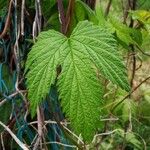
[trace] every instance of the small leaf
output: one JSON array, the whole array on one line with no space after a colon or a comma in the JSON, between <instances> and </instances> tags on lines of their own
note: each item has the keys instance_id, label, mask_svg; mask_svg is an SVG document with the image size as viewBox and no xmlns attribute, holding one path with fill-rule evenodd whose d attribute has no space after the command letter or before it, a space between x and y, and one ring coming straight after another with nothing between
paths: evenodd
<instances>
[{"instance_id":1,"label":"small leaf","mask_svg":"<svg viewBox=\"0 0 150 150\"><path fill-rule=\"evenodd\" d=\"M124 136L126 141L126 142L131 144L135 146L133 147L139 148L137 149L141 149L141 141L139 141L137 137L134 133L135 132L128 132L124 133L124 132L121 128L119 131L118 129L118 133L117 131L118 135L120 135L124 140ZM123 135L126 134L126 136Z\"/></svg>"},{"instance_id":2,"label":"small leaf","mask_svg":"<svg viewBox=\"0 0 150 150\"><path fill-rule=\"evenodd\" d=\"M141 10L137 10L135 11L131 11L130 13L132 17L134 20L138 20L143 26L144 24L144 27L148 32L150 36L150 12L149 11Z\"/></svg>"},{"instance_id":3,"label":"small leaf","mask_svg":"<svg viewBox=\"0 0 150 150\"><path fill-rule=\"evenodd\" d=\"M86 17L87 15L88 20L89 20L95 24L99 23L98 22L97 18L96 17L95 11L93 10L86 4L80 0L77 0L76 3L76 4L80 5L80 8L81 6L85 13L84 14Z\"/></svg>"},{"instance_id":4,"label":"small leaf","mask_svg":"<svg viewBox=\"0 0 150 150\"><path fill-rule=\"evenodd\" d=\"M77 21L83 21L85 19L86 15L85 11L82 5L80 5L82 4L78 2L78 1L76 1L75 6L75 14Z\"/></svg>"},{"instance_id":5,"label":"small leaf","mask_svg":"<svg viewBox=\"0 0 150 150\"><path fill-rule=\"evenodd\" d=\"M142 35L140 31L140 30L135 29L131 28L130 28L124 24L120 22L118 21L120 20L113 18L115 17L111 17L109 20L112 26L112 27L116 33L116 34L118 38L129 46L130 44L141 45L142 43Z\"/></svg>"}]
</instances>

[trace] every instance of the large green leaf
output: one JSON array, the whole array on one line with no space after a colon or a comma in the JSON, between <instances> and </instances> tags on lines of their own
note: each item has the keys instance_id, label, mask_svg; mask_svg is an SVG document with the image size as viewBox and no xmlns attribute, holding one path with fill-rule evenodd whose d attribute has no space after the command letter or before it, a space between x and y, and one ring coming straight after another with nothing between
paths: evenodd
<instances>
[{"instance_id":1,"label":"large green leaf","mask_svg":"<svg viewBox=\"0 0 150 150\"><path fill-rule=\"evenodd\" d=\"M62 108L66 115L71 121L71 125L74 129L77 134L81 134L85 140L90 141L96 129L97 124L99 120L100 112L100 108L102 101L102 88L99 80L97 76L97 71L100 71L101 75L106 78L110 80L118 85L122 88L128 91L130 90L126 74L126 70L118 53L116 43L112 35L101 29L97 26L87 21L79 22L69 38L53 30L46 31L41 33L36 44L33 47L28 56L26 70L30 69L27 74L27 84L29 92L28 97L30 101L31 105L32 112L34 115L36 107L46 95L49 91L50 87L54 82L56 77L56 69L57 65L61 65L62 70L58 78L58 84L59 97L61 100Z\"/></svg>"}]
</instances>

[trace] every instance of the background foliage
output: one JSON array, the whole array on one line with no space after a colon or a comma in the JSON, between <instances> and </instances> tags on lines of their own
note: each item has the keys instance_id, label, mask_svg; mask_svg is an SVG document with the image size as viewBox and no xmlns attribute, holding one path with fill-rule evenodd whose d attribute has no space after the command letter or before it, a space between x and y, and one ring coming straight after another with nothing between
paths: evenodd
<instances>
[{"instance_id":1,"label":"background foliage","mask_svg":"<svg viewBox=\"0 0 150 150\"><path fill-rule=\"evenodd\" d=\"M0 126L0 149L20 149L21 145L16 143L15 138L1 126L5 124L25 147L29 149L77 149L108 149L112 150L117 149L150 149L150 116L149 112L150 104L150 65L150 55L149 51L150 47L150 1L148 0L91 0L56 0L40 0L40 4L38 0L14 0L10 1L0 0ZM103 104L100 109L101 113L97 129L94 136L89 138L94 139L89 143L85 143L81 135L75 134L69 121L62 112L62 108L58 99L58 90L55 84L52 85L44 101L37 110L37 115L32 118L29 108L29 103L27 95L27 86L24 72L27 56L33 44L37 39L38 34L42 31L53 29L69 36L79 21L88 20L94 24L105 30L114 36L118 47L118 53L124 58L124 62L128 70L128 77L131 88L131 92L126 92L116 85L105 79L103 82L104 89ZM61 72L61 69L58 65L57 72Z\"/></svg>"}]
</instances>

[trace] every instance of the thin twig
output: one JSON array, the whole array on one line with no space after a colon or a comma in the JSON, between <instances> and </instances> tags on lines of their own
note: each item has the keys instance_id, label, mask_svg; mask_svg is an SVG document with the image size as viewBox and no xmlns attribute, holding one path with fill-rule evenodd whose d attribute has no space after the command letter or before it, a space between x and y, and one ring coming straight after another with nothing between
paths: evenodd
<instances>
[{"instance_id":1,"label":"thin twig","mask_svg":"<svg viewBox=\"0 0 150 150\"><path fill-rule=\"evenodd\" d=\"M42 145L45 144L56 144L64 146L64 147L77 148L75 145L70 145L59 142L53 141L49 142L42 143ZM31 145L30 148L32 147Z\"/></svg>"},{"instance_id":2,"label":"thin twig","mask_svg":"<svg viewBox=\"0 0 150 150\"><path fill-rule=\"evenodd\" d=\"M92 142L93 144L95 142L97 137L101 136L105 136L113 134L118 131L120 131L120 129L116 129L112 131L103 132L105 133L96 134L93 139Z\"/></svg>"},{"instance_id":3,"label":"thin twig","mask_svg":"<svg viewBox=\"0 0 150 150\"><path fill-rule=\"evenodd\" d=\"M137 45L136 47L137 47L142 54L150 57L150 54L149 54L145 52Z\"/></svg>"},{"instance_id":4,"label":"thin twig","mask_svg":"<svg viewBox=\"0 0 150 150\"><path fill-rule=\"evenodd\" d=\"M35 40L39 33L40 33L42 25L42 20L41 7L40 0L35 0L35 12L36 10L35 16L32 27L32 33L34 44L35 42Z\"/></svg>"},{"instance_id":5,"label":"thin twig","mask_svg":"<svg viewBox=\"0 0 150 150\"><path fill-rule=\"evenodd\" d=\"M5 128L5 129L12 137L20 147L24 150L29 150L27 146L19 140L13 132L4 124L0 121L0 125L4 128Z\"/></svg>"},{"instance_id":6,"label":"thin twig","mask_svg":"<svg viewBox=\"0 0 150 150\"><path fill-rule=\"evenodd\" d=\"M22 0L21 11L21 35L24 36L24 20L25 14L24 16L25 10L25 0Z\"/></svg>"},{"instance_id":7,"label":"thin twig","mask_svg":"<svg viewBox=\"0 0 150 150\"><path fill-rule=\"evenodd\" d=\"M35 18L38 30L38 33L40 33L42 25L42 18L41 7L40 0L36 0L35 3L36 13Z\"/></svg>"},{"instance_id":8,"label":"thin twig","mask_svg":"<svg viewBox=\"0 0 150 150\"><path fill-rule=\"evenodd\" d=\"M150 79L150 76L145 79L138 85L127 95L118 103L112 108L111 112L112 112L125 100L132 94L144 83Z\"/></svg>"},{"instance_id":9,"label":"thin twig","mask_svg":"<svg viewBox=\"0 0 150 150\"><path fill-rule=\"evenodd\" d=\"M112 0L109 0L109 1L106 8L105 13L105 17L107 17L109 13L112 2Z\"/></svg>"},{"instance_id":10,"label":"thin twig","mask_svg":"<svg viewBox=\"0 0 150 150\"><path fill-rule=\"evenodd\" d=\"M95 135L95 137L99 136L108 135L112 134L120 130L121 129L115 129L115 130L102 133L98 134Z\"/></svg>"},{"instance_id":11,"label":"thin twig","mask_svg":"<svg viewBox=\"0 0 150 150\"><path fill-rule=\"evenodd\" d=\"M36 21L34 19L32 27L32 34L33 42L35 43L36 36L37 34Z\"/></svg>"},{"instance_id":12,"label":"thin twig","mask_svg":"<svg viewBox=\"0 0 150 150\"><path fill-rule=\"evenodd\" d=\"M138 57L140 62L139 66L136 68L136 71L140 69L142 66L143 62L140 57Z\"/></svg>"},{"instance_id":13,"label":"thin twig","mask_svg":"<svg viewBox=\"0 0 150 150\"><path fill-rule=\"evenodd\" d=\"M116 121L120 119L118 118L108 118L104 119L99 120L101 121Z\"/></svg>"},{"instance_id":14,"label":"thin twig","mask_svg":"<svg viewBox=\"0 0 150 150\"><path fill-rule=\"evenodd\" d=\"M15 92L8 96L9 97L2 100L0 100L0 108L6 101L7 103L7 99L10 99L19 94L19 91L17 91ZM21 90L20 92L24 93L28 92L26 90Z\"/></svg>"},{"instance_id":15,"label":"thin twig","mask_svg":"<svg viewBox=\"0 0 150 150\"><path fill-rule=\"evenodd\" d=\"M64 147L77 148L75 145L70 145L59 142L54 141L50 142L42 143L43 144L56 144L64 146Z\"/></svg>"},{"instance_id":16,"label":"thin twig","mask_svg":"<svg viewBox=\"0 0 150 150\"><path fill-rule=\"evenodd\" d=\"M62 124L63 128L73 135L73 137L74 137L83 144L85 143L75 134L71 131L65 126Z\"/></svg>"},{"instance_id":17,"label":"thin twig","mask_svg":"<svg viewBox=\"0 0 150 150\"><path fill-rule=\"evenodd\" d=\"M5 150L5 147L3 137L3 133L1 133L1 141L2 149Z\"/></svg>"},{"instance_id":18,"label":"thin twig","mask_svg":"<svg viewBox=\"0 0 150 150\"><path fill-rule=\"evenodd\" d=\"M38 137L34 145L34 146L33 150L39 149L38 148L38 146L42 144L39 143L42 143L43 133L44 135L43 130L43 126L44 128L43 121L43 120L41 112L40 107L37 107L37 118L38 132ZM41 147L41 149L42 149L42 148Z\"/></svg>"},{"instance_id":19,"label":"thin twig","mask_svg":"<svg viewBox=\"0 0 150 150\"><path fill-rule=\"evenodd\" d=\"M7 32L8 28L10 24L11 11L13 3L13 0L10 0L8 11L7 19L6 20L4 28L1 34L0 35L0 39L4 37Z\"/></svg>"}]
</instances>

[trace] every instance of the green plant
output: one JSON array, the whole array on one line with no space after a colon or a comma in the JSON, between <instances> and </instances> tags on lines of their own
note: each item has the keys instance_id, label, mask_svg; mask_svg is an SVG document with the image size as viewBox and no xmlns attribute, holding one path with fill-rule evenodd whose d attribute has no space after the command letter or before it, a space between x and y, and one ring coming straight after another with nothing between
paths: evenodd
<instances>
[{"instance_id":1,"label":"green plant","mask_svg":"<svg viewBox=\"0 0 150 150\"><path fill-rule=\"evenodd\" d=\"M69 38L60 33L53 30L42 32L40 34L37 41L29 53L26 65L26 72L29 68L27 75L27 79L28 97L30 101L32 115L34 115L37 107L41 102L43 98L45 98L49 91L52 84L54 84L57 77L57 84L62 107L67 117L69 117L71 124L76 132L76 133L81 134L85 140L90 141L92 138L96 129L99 120L100 114L100 107L103 102L102 98L103 94L103 88L101 84L102 77L107 79L118 85L123 89L130 92L130 88L127 79L126 70L121 59L117 50L117 43L112 35L106 31L95 25L87 21L83 21L78 23ZM61 65L61 73L57 76L56 70L59 65ZM99 74L100 72L101 76L98 78Z\"/></svg>"},{"instance_id":2,"label":"green plant","mask_svg":"<svg viewBox=\"0 0 150 150\"><path fill-rule=\"evenodd\" d=\"M150 101L150 84L149 67L150 61L149 57L150 41L150 0L42 0L0 0L0 149L17 149L22 146L26 149L40 149L55 150L66 149L93 150L98 149L121 150L130 149L143 150L150 149L150 117L149 113Z\"/></svg>"}]
</instances>

